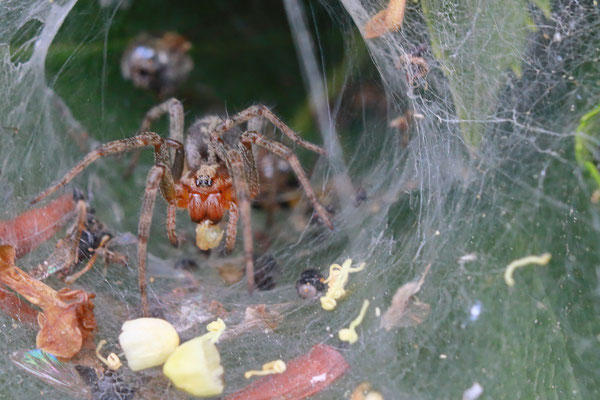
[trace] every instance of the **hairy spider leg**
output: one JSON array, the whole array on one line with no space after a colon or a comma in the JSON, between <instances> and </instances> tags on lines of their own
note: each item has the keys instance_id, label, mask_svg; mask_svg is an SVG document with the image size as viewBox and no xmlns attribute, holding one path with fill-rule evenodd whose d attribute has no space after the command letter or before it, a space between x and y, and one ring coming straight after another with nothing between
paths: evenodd
<instances>
[{"instance_id":1,"label":"hairy spider leg","mask_svg":"<svg viewBox=\"0 0 600 400\"><path fill-rule=\"evenodd\" d=\"M305 141L296 133L265 106L263 105L254 105L244 110L225 120L218 126L214 130L211 135L212 140L218 140L223 133L234 127L246 122L255 117L263 117L267 119L296 144L297 144L309 150L322 155L327 155L326 151L320 147L312 143Z\"/></svg>"},{"instance_id":2,"label":"hairy spider leg","mask_svg":"<svg viewBox=\"0 0 600 400\"><path fill-rule=\"evenodd\" d=\"M226 236L226 249L229 253L234 249L236 241L237 230L238 216L238 208L235 202L229 202L229 213L228 218L229 218L227 227Z\"/></svg>"},{"instance_id":3,"label":"hairy spider leg","mask_svg":"<svg viewBox=\"0 0 600 400\"><path fill-rule=\"evenodd\" d=\"M309 198L315 210L324 224L333 230L333 225L325 208L320 204L300 163L296 155L286 146L278 142L268 139L256 132L247 131L242 134L242 141L245 143L253 143L282 158L286 160L294 171L305 192Z\"/></svg>"},{"instance_id":4,"label":"hairy spider leg","mask_svg":"<svg viewBox=\"0 0 600 400\"><path fill-rule=\"evenodd\" d=\"M229 149L226 156L229 161L239 210L241 214L244 244L245 271L247 279L248 291L252 293L255 285L254 278L253 251L253 241L251 223L250 190L249 192L248 183L245 178L244 165L241 153L235 149ZM228 238L229 240L230 227L228 227ZM237 215L235 221L237 224Z\"/></svg>"},{"instance_id":5,"label":"hairy spider leg","mask_svg":"<svg viewBox=\"0 0 600 400\"><path fill-rule=\"evenodd\" d=\"M108 142L91 151L56 183L48 188L30 201L29 206L37 203L52 194L72 180L88 166L95 161L102 157L122 153L143 147L154 146L156 153L164 143L163 139L155 133L151 132L145 132L134 137Z\"/></svg>"},{"instance_id":6,"label":"hairy spider leg","mask_svg":"<svg viewBox=\"0 0 600 400\"><path fill-rule=\"evenodd\" d=\"M152 123L167 113L169 114L169 138L182 143L184 142L184 114L183 107L180 101L174 98L172 98L151 108L146 114L140 128L140 132L144 132L149 131ZM139 161L141 154L141 149L135 151L132 156L129 166L124 174L124 178L129 178L133 173Z\"/></svg>"},{"instance_id":7,"label":"hairy spider leg","mask_svg":"<svg viewBox=\"0 0 600 400\"><path fill-rule=\"evenodd\" d=\"M147 296L146 267L147 245L155 202L158 189L167 169L166 165L156 164L150 170L147 177L146 188L142 205L138 228L138 274L139 288L141 296L143 316L147 317L150 315L149 310L149 304Z\"/></svg>"},{"instance_id":8,"label":"hairy spider leg","mask_svg":"<svg viewBox=\"0 0 600 400\"><path fill-rule=\"evenodd\" d=\"M179 241L178 237L176 233L176 217L177 205L174 203L168 203L167 208L166 226L167 232L168 237L171 243L175 247L179 247Z\"/></svg>"}]
</instances>

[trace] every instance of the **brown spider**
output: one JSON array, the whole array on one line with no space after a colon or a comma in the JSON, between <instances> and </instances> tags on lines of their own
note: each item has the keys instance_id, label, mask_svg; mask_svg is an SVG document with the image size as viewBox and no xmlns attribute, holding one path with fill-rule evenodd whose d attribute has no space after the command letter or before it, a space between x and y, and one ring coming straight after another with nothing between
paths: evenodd
<instances>
[{"instance_id":1,"label":"brown spider","mask_svg":"<svg viewBox=\"0 0 600 400\"><path fill-rule=\"evenodd\" d=\"M244 253L248 289L251 293L254 288L253 243L251 226L250 201L258 195L260 190L252 149L252 143L287 160L323 223L333 229L328 213L319 202L298 159L291 149L278 142L267 139L255 131L242 130L237 127L255 117L264 117L298 145L320 154L326 154L322 148L303 140L266 107L261 105L252 106L224 120L216 116L208 116L197 120L188 130L187 139L184 147L183 142L184 117L182 104L177 99L170 99L154 107L146 114L139 134L133 137L109 142L90 152L57 182L32 200L31 204L38 202L69 182L93 162L102 157L150 146L154 147L155 163L148 175L138 228L138 277L144 315L149 315L149 307L146 290L146 251L156 194L159 188L167 204L166 233L174 246L179 245L175 229L176 208L187 208L192 222L214 226L220 222L227 209L229 215L225 248L230 252L235 244L239 209L243 223ZM167 140L149 130L151 122L169 113L170 136ZM171 164L171 147L176 150Z\"/></svg>"}]
</instances>

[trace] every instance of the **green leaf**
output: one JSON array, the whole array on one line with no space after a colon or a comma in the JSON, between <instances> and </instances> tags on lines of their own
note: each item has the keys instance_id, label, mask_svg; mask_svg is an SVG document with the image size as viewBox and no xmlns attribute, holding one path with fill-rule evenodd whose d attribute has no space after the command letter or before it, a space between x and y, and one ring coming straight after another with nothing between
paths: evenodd
<instances>
[{"instance_id":1,"label":"green leaf","mask_svg":"<svg viewBox=\"0 0 600 400\"><path fill-rule=\"evenodd\" d=\"M529 0L534 4L541 10L544 15L545 19L550 19L551 15L551 9L550 0Z\"/></svg>"},{"instance_id":2,"label":"green leaf","mask_svg":"<svg viewBox=\"0 0 600 400\"><path fill-rule=\"evenodd\" d=\"M598 186L600 189L600 173L596 166L596 161L593 155L593 150L598 151L597 145L590 141L590 138L600 138L600 104L591 111L585 114L581 119L576 132L575 143L575 156L578 163L582 168L586 170L590 177Z\"/></svg>"},{"instance_id":3,"label":"green leaf","mask_svg":"<svg viewBox=\"0 0 600 400\"><path fill-rule=\"evenodd\" d=\"M526 50L527 43L526 39L532 25L527 0L500 0L483 2L476 0L423 0L421 4L428 28L433 52L447 80L454 99L455 112L460 121L460 128L467 146L475 150L483 139L487 121L493 118L500 90L513 75L520 76L522 55ZM540 0L539 3L545 3L549 0Z\"/></svg>"}]
</instances>

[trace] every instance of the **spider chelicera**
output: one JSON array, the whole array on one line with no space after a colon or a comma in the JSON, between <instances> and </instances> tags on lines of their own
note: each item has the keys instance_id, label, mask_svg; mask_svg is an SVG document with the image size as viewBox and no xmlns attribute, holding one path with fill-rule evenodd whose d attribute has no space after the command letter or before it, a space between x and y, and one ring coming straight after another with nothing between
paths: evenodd
<instances>
[{"instance_id":1,"label":"spider chelicera","mask_svg":"<svg viewBox=\"0 0 600 400\"><path fill-rule=\"evenodd\" d=\"M148 174L138 228L138 276L144 316L149 316L149 307L146 290L146 251L156 196L159 189L167 203L166 229L170 242L175 246L179 245L174 222L177 208L187 208L192 222L208 226L216 226L228 211L225 248L230 251L234 248L237 230L238 212L243 222L244 258L248 289L251 293L254 287L253 242L251 226L250 201L258 195L260 188L251 145L256 145L284 159L289 163L322 222L331 229L333 229L328 213L319 202L298 159L292 150L280 143L266 138L257 131L241 130L239 126L256 117L262 117L268 120L296 144L322 155L326 154L323 149L302 139L265 106L261 105L252 106L226 119L215 116L209 116L199 119L189 128L184 147L184 117L182 104L177 99L170 99L154 107L146 114L139 134L133 137L109 142L90 152L61 179L32 200L32 205L53 193L73 179L93 162L102 157L130 151L145 147L154 147L155 163ZM170 127L168 140L149 130L151 123L166 113L169 114ZM175 149L172 163L170 149ZM197 229L197 236L204 234Z\"/></svg>"}]
</instances>

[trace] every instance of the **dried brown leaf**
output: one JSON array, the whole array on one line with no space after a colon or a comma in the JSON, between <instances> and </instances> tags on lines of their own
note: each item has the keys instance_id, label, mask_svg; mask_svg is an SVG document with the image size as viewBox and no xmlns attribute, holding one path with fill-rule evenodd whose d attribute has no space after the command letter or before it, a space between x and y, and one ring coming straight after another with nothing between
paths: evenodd
<instances>
[{"instance_id":1,"label":"dried brown leaf","mask_svg":"<svg viewBox=\"0 0 600 400\"><path fill-rule=\"evenodd\" d=\"M388 331L394 328L406 327L420 324L427 316L430 310L430 304L419 302L414 296L420 289L430 268L431 264L428 264L418 282L410 282L400 287L393 296L391 305L382 316L381 322L381 326Z\"/></svg>"},{"instance_id":2,"label":"dried brown leaf","mask_svg":"<svg viewBox=\"0 0 600 400\"><path fill-rule=\"evenodd\" d=\"M395 31L400 29L402 24L405 11L406 4L406 0L391 0L387 8L387 12L385 18L385 23L388 31Z\"/></svg>"},{"instance_id":3,"label":"dried brown leaf","mask_svg":"<svg viewBox=\"0 0 600 400\"><path fill-rule=\"evenodd\" d=\"M376 38L388 32L386 25L385 18L386 20L387 8L378 13L373 17L365 24L364 31L364 39L371 39Z\"/></svg>"},{"instance_id":4,"label":"dried brown leaf","mask_svg":"<svg viewBox=\"0 0 600 400\"><path fill-rule=\"evenodd\" d=\"M374 16L365 24L364 31L364 35L365 39L371 39L376 38L388 32L398 31L402 25L406 4L406 0L391 0L387 8L381 11Z\"/></svg>"},{"instance_id":5,"label":"dried brown leaf","mask_svg":"<svg viewBox=\"0 0 600 400\"><path fill-rule=\"evenodd\" d=\"M14 264L15 256L15 249L11 246L0 246L0 281L18 293L34 305L38 306L43 310L38 315L38 323L41 328L36 339L37 347L58 357L69 359L78 353L86 339L96 327L96 323L93 311L94 306L90 300L96 295L87 293L81 290L71 290L65 287L58 292L41 282L31 277Z\"/></svg>"}]
</instances>

